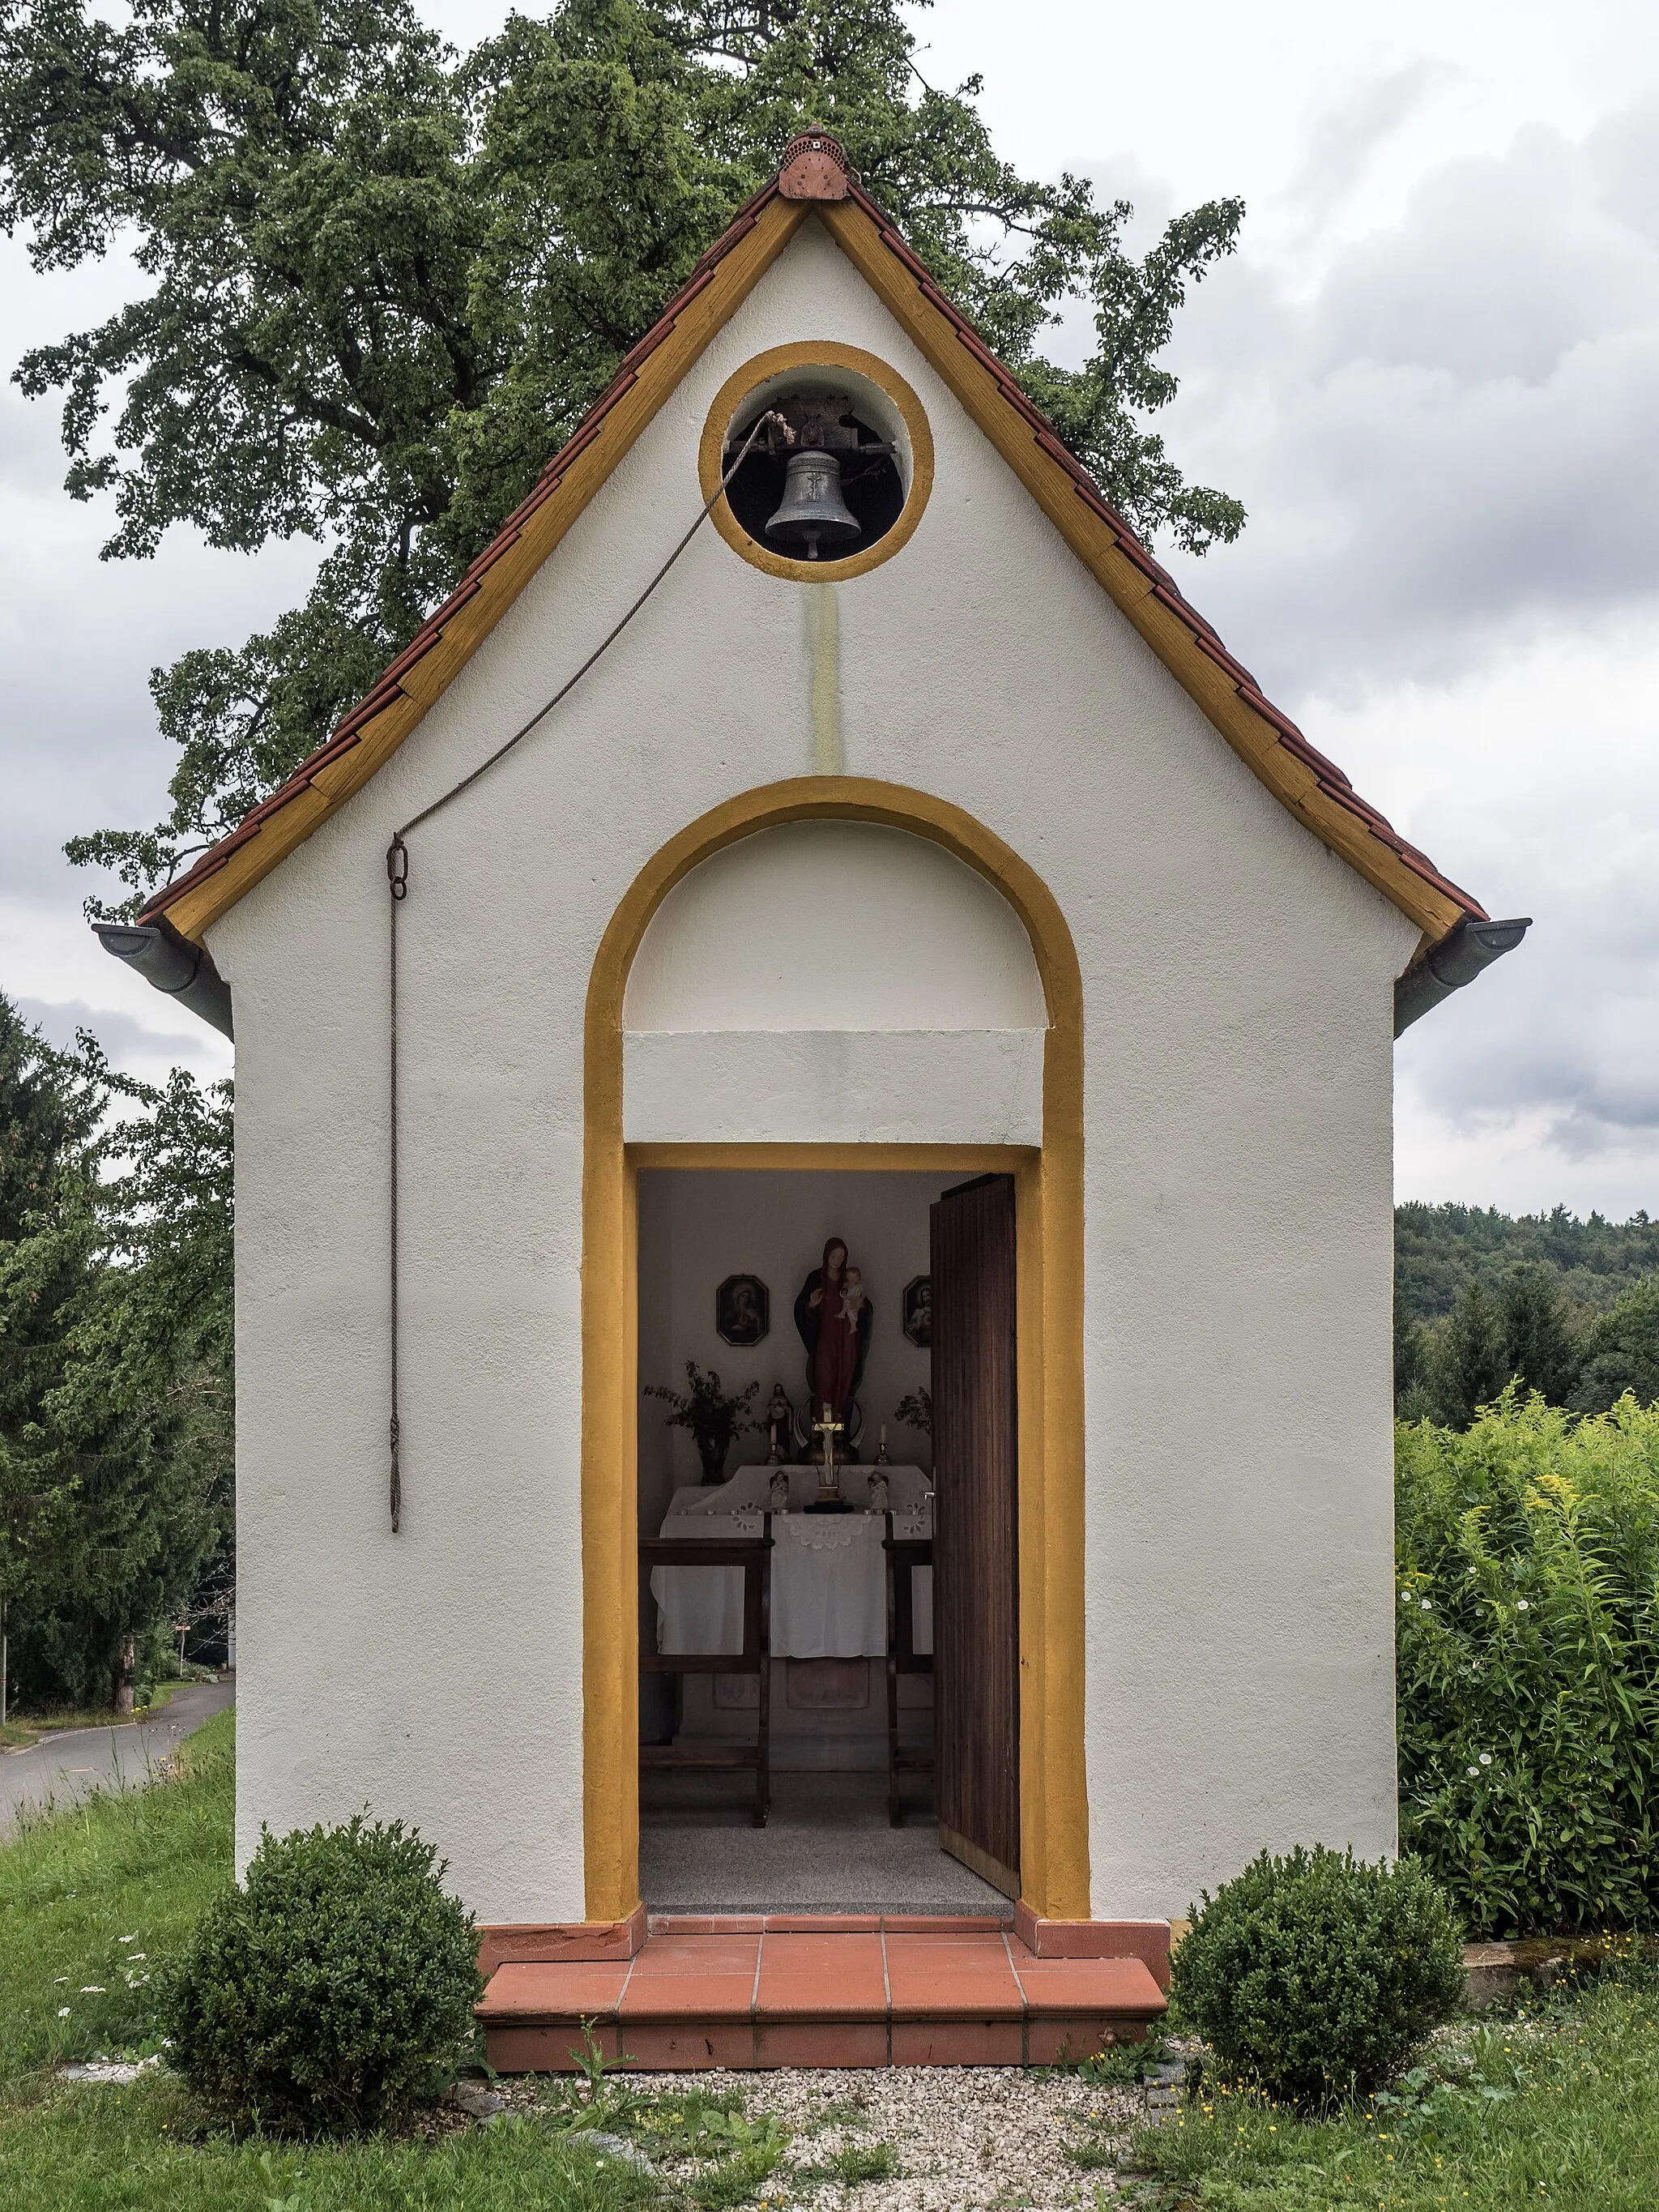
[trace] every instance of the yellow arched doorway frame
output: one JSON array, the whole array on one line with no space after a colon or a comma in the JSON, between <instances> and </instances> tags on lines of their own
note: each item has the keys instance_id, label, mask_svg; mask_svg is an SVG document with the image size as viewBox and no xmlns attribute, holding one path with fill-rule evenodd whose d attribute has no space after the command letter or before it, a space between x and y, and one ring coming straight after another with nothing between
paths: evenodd
<instances>
[{"instance_id":1,"label":"yellow arched doorway frame","mask_svg":"<svg viewBox=\"0 0 1659 2212\"><path fill-rule=\"evenodd\" d=\"M582 1486L585 1896L590 1921L625 1920L639 1904L636 1484L637 1171L646 1164L1013 1169L1017 1184L1022 1893L1038 1918L1089 1917L1088 1803L1084 1749L1083 1013L1080 972L1069 928L1054 897L1026 861L967 812L927 793L866 778L797 778L745 792L691 823L652 857L615 911L594 960L586 1007L582 1296ZM1041 1149L878 1146L726 1146L630 1148L624 1143L623 1007L629 969L648 923L666 894L698 863L742 838L789 822L840 819L891 826L934 841L988 879L1011 903L1030 935L1048 1002Z\"/></svg>"}]
</instances>

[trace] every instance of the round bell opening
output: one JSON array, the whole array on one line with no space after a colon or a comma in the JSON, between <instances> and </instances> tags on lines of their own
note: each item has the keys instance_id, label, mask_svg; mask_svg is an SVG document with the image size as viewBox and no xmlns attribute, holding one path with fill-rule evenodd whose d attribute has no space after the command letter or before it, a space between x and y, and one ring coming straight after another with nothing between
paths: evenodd
<instances>
[{"instance_id":1,"label":"round bell opening","mask_svg":"<svg viewBox=\"0 0 1659 2212\"><path fill-rule=\"evenodd\" d=\"M800 560L833 560L873 546L894 527L905 507L907 489L887 437L855 404L836 410L833 428L838 441L833 449L817 445L786 449L780 441L757 443L735 474L726 495L732 516L749 537L772 551ZM783 395L755 396L740 410L729 432L729 445L740 445L762 416Z\"/></svg>"}]
</instances>

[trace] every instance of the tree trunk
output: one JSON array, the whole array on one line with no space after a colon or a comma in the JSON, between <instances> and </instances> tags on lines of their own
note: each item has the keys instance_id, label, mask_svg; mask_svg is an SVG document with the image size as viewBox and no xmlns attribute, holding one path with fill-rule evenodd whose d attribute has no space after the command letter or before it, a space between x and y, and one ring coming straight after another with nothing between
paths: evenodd
<instances>
[{"instance_id":1,"label":"tree trunk","mask_svg":"<svg viewBox=\"0 0 1659 2212\"><path fill-rule=\"evenodd\" d=\"M121 1639L113 1674L112 1709L119 1715L131 1714L134 1708L134 1680L136 1666L136 1637L129 1633Z\"/></svg>"}]
</instances>

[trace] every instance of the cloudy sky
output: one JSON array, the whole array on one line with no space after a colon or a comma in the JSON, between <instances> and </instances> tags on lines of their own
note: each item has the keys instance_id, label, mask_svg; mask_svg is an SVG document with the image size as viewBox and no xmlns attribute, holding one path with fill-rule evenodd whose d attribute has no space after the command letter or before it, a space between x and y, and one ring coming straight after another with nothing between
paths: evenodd
<instances>
[{"instance_id":1,"label":"cloudy sky","mask_svg":"<svg viewBox=\"0 0 1659 2212\"><path fill-rule=\"evenodd\" d=\"M1184 389L1163 423L1179 463L1245 500L1252 520L1237 547L1176 565L1183 585L1275 698L1398 823L1495 913L1537 916L1527 945L1403 1040L1398 1053L1400 1195L1504 1206L1659 1212L1659 13L1648 0L1354 0L1340 10L1294 0L1195 0L1158 12L1079 0L944 0L921 23L933 82L983 73L983 106L1003 151L1036 173L1076 169L1136 202L1146 235L1174 208L1226 192L1249 202L1242 251L1195 295L1171 355ZM235 643L303 591L313 556L289 547L250 560L210 553L178 531L151 563L100 565L105 518L63 499L52 407L0 400L0 982L55 1035L87 1020L130 1066L223 1068L217 1042L99 953L78 918L84 890L58 850L72 830L156 817L168 763L150 720L145 672L192 644ZM6 360L102 311L129 280L120 265L41 279L0 244ZM433 0L429 18L462 42L495 27L503 7Z\"/></svg>"}]
</instances>

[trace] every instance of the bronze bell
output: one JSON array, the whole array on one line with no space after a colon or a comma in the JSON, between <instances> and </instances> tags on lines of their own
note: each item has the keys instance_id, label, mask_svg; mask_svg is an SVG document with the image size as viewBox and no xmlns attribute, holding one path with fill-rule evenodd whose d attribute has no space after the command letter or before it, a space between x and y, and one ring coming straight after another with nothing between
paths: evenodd
<instances>
[{"instance_id":1,"label":"bronze bell","mask_svg":"<svg viewBox=\"0 0 1659 2212\"><path fill-rule=\"evenodd\" d=\"M764 526L767 536L805 546L805 558L816 561L821 540L836 547L861 534L861 527L848 508L842 496L840 461L835 453L813 447L792 453L787 461L785 486L780 507Z\"/></svg>"}]
</instances>

